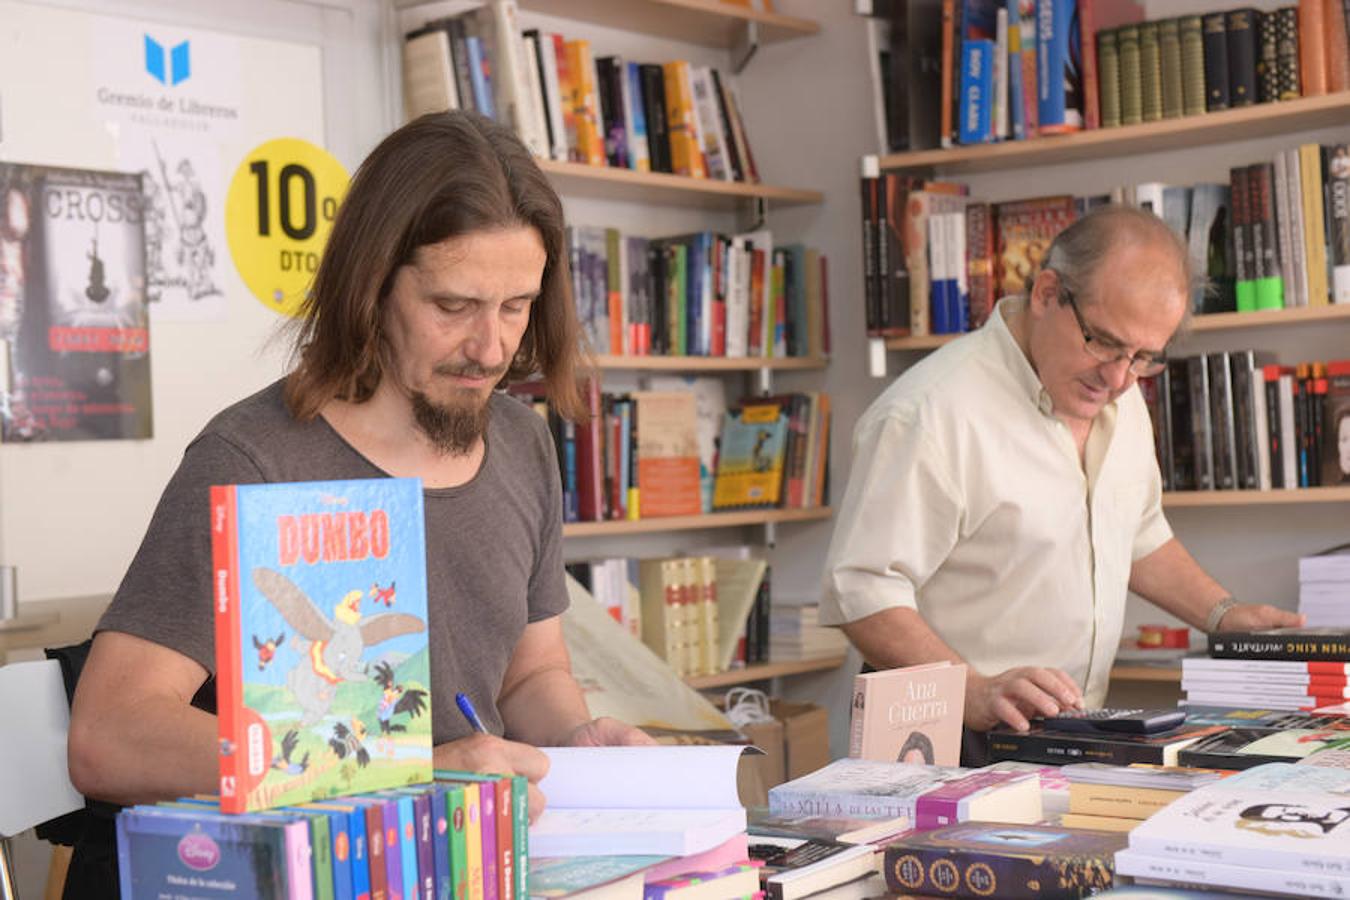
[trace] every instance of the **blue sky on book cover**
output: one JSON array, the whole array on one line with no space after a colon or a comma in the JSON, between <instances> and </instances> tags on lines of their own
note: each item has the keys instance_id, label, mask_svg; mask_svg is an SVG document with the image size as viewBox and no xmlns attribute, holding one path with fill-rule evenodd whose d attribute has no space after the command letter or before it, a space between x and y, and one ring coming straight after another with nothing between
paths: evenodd
<instances>
[{"instance_id":1,"label":"blue sky on book cover","mask_svg":"<svg viewBox=\"0 0 1350 900\"><path fill-rule=\"evenodd\" d=\"M431 729L424 518L419 479L381 479L238 486L237 491L238 562L240 617L239 641L244 704L267 724L271 745L269 769L248 800L249 808L280 805L431 780Z\"/></svg>"}]
</instances>

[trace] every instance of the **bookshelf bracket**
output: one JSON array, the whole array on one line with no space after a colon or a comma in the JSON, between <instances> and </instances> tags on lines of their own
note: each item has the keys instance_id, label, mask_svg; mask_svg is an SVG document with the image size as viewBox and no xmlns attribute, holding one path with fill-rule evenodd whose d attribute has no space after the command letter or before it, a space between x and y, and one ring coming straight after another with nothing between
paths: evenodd
<instances>
[{"instance_id":1,"label":"bookshelf bracket","mask_svg":"<svg viewBox=\"0 0 1350 900\"><path fill-rule=\"evenodd\" d=\"M758 22L748 21L738 28L730 50L733 71L738 75L743 71L759 47L759 31Z\"/></svg>"},{"instance_id":2,"label":"bookshelf bracket","mask_svg":"<svg viewBox=\"0 0 1350 900\"><path fill-rule=\"evenodd\" d=\"M777 523L769 522L764 524L764 538L763 543L768 548L773 548L776 544L776 539Z\"/></svg>"},{"instance_id":3,"label":"bookshelf bracket","mask_svg":"<svg viewBox=\"0 0 1350 900\"><path fill-rule=\"evenodd\" d=\"M756 197L752 199L751 220L743 230L748 231L755 231L765 227L768 207L768 202L766 198L762 197Z\"/></svg>"}]
</instances>

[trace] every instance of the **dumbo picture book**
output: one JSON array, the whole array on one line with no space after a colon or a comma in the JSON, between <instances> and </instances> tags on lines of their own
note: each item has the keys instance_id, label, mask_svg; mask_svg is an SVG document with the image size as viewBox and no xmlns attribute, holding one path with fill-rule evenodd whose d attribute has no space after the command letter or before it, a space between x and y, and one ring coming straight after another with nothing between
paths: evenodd
<instances>
[{"instance_id":1,"label":"dumbo picture book","mask_svg":"<svg viewBox=\"0 0 1350 900\"><path fill-rule=\"evenodd\" d=\"M245 812L432 780L432 760L424 525L421 484L416 478L215 486L211 491L221 810Z\"/></svg>"}]
</instances>

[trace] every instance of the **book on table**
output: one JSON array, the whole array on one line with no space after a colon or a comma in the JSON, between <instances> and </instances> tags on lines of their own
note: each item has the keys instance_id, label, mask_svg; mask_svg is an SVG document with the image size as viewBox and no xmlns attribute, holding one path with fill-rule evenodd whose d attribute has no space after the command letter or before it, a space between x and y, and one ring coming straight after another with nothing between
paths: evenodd
<instances>
[{"instance_id":1,"label":"book on table","mask_svg":"<svg viewBox=\"0 0 1350 900\"><path fill-rule=\"evenodd\" d=\"M864 759L946 766L959 764L966 672L966 665L943 662L864 673L855 676L851 718L849 756Z\"/></svg>"}]
</instances>

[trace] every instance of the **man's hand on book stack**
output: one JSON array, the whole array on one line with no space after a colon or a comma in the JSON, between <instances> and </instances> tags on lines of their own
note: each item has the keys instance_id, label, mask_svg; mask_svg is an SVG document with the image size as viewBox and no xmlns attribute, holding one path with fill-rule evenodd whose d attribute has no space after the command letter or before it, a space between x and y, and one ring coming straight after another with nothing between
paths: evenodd
<instances>
[{"instance_id":1,"label":"man's hand on book stack","mask_svg":"<svg viewBox=\"0 0 1350 900\"><path fill-rule=\"evenodd\" d=\"M1216 624L1215 631L1240 632L1277 628L1302 627L1306 622L1306 617L1300 614L1265 604L1253 604L1239 603L1228 609Z\"/></svg>"},{"instance_id":2,"label":"man's hand on book stack","mask_svg":"<svg viewBox=\"0 0 1350 900\"><path fill-rule=\"evenodd\" d=\"M529 780L529 817L532 822L541 814L545 806L545 798L536 785L547 773L550 764L547 756L534 746L483 733L478 733L468 737L438 745L433 749L433 764L435 769L524 776Z\"/></svg>"},{"instance_id":3,"label":"man's hand on book stack","mask_svg":"<svg viewBox=\"0 0 1350 900\"><path fill-rule=\"evenodd\" d=\"M968 674L966 692L965 725L972 730L986 731L1002 723L1022 732L1029 729L1031 716L1054 716L1064 709L1080 708L1083 702L1080 688L1068 674L1059 669L1026 666L1010 669L994 676L984 676L972 671Z\"/></svg>"}]
</instances>

